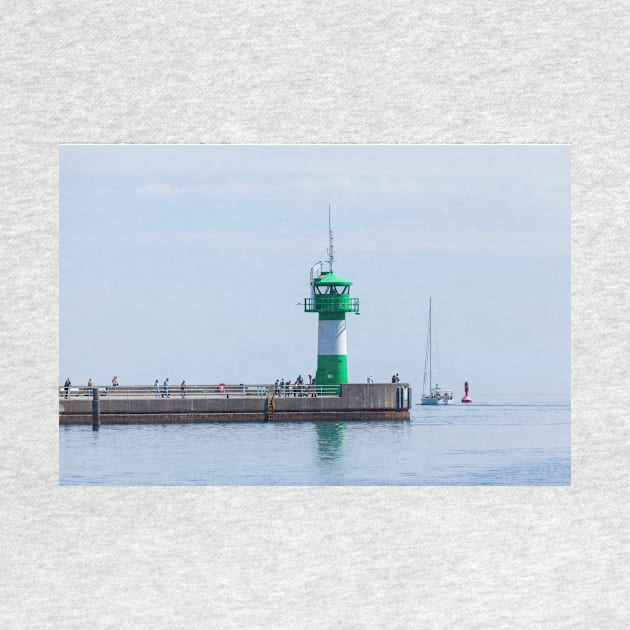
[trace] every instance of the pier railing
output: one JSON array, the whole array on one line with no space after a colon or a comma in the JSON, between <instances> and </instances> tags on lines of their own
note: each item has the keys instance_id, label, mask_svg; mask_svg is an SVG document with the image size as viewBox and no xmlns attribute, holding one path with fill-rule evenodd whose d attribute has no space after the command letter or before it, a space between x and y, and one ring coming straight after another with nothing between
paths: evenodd
<instances>
[{"instance_id":1,"label":"pier railing","mask_svg":"<svg viewBox=\"0 0 630 630\"><path fill-rule=\"evenodd\" d=\"M131 399L146 398L195 398L199 399L216 398L229 398L264 397L271 395L278 397L340 397L340 385L300 385L292 383L277 387L273 384L226 384L220 383L207 385L186 385L184 389L179 385L170 385L166 391L161 383L159 389L154 386L100 386L96 385L92 387L82 386L71 386L67 389L63 386L59 387L59 398L73 399L93 396L93 390L98 389L101 398Z\"/></svg>"}]
</instances>

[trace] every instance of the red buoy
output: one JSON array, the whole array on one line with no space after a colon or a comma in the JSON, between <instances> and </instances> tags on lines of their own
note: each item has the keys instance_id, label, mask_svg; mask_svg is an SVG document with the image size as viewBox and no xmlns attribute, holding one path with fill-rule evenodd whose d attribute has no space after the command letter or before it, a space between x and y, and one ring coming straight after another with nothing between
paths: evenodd
<instances>
[{"instance_id":1,"label":"red buoy","mask_svg":"<svg viewBox=\"0 0 630 630\"><path fill-rule=\"evenodd\" d=\"M469 384L466 380L465 385L465 394L463 398L461 400L462 403L471 403L473 402L469 395Z\"/></svg>"}]
</instances>

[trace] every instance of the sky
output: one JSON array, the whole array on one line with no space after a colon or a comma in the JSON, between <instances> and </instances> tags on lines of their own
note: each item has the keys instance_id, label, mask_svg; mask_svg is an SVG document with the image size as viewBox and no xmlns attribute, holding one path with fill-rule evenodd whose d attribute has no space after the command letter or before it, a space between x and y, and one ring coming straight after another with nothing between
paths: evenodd
<instances>
[{"instance_id":1,"label":"sky","mask_svg":"<svg viewBox=\"0 0 630 630\"><path fill-rule=\"evenodd\" d=\"M360 299L360 315L347 314L349 382L364 382L371 373L377 382L388 382L395 371L419 393L422 388L429 298L432 302L434 380L458 394L469 380L473 399L570 398L570 147L559 145L61 145L59 153L60 343L59 382L110 384L115 374L122 385L149 385L168 376L171 383L265 383L315 373L317 358L317 314L304 313L301 303L309 294L309 270L315 262L327 259L329 203L334 236L335 272L352 282L351 295Z\"/></svg>"}]
</instances>

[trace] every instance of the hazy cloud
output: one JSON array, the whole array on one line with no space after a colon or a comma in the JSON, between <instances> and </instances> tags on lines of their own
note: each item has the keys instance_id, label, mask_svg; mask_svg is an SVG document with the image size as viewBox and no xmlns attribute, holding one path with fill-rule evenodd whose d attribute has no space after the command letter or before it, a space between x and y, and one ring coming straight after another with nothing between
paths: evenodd
<instances>
[{"instance_id":1,"label":"hazy cloud","mask_svg":"<svg viewBox=\"0 0 630 630\"><path fill-rule=\"evenodd\" d=\"M138 195L156 196L160 197L167 196L173 196L178 194L181 192L171 185L162 183L152 183L141 186L132 192Z\"/></svg>"},{"instance_id":2,"label":"hazy cloud","mask_svg":"<svg viewBox=\"0 0 630 630\"><path fill-rule=\"evenodd\" d=\"M399 192L411 193L417 190L419 181L406 178L385 177L375 178L358 176L336 175L334 176L319 176L299 177L291 180L251 179L230 179L218 182L184 186L179 186L169 183L156 181L141 185L132 191L134 195L161 197L186 196L188 195L217 197L229 195L236 196L302 194L320 193L324 190L330 194L344 192L368 194L370 190L380 193L391 194Z\"/></svg>"}]
</instances>

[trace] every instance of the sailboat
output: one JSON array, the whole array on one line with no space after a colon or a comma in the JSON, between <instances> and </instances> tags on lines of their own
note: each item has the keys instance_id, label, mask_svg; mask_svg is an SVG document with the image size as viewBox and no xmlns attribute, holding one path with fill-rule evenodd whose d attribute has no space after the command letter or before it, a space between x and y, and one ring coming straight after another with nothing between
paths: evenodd
<instances>
[{"instance_id":1,"label":"sailboat","mask_svg":"<svg viewBox=\"0 0 630 630\"><path fill-rule=\"evenodd\" d=\"M433 381L432 368L432 306L430 297L429 306L429 315L425 356L423 383L423 390L421 400L422 405L441 405L449 404L453 399L452 391L443 389L436 383L434 388L432 385Z\"/></svg>"}]
</instances>

